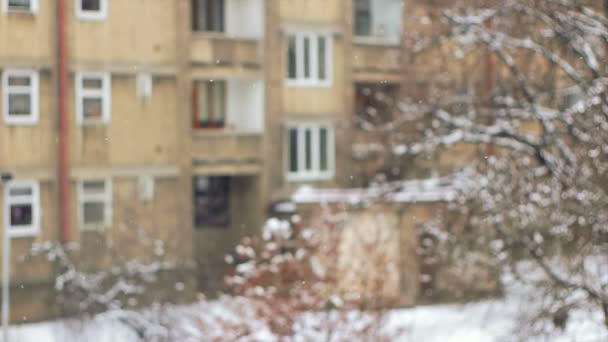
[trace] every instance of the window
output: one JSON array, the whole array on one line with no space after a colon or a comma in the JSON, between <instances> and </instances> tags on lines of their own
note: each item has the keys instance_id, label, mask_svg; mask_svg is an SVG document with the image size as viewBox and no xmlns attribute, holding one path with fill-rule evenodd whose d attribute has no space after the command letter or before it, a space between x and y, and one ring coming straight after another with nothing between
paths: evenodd
<instances>
[{"instance_id":1,"label":"window","mask_svg":"<svg viewBox=\"0 0 608 342\"><path fill-rule=\"evenodd\" d=\"M194 112L193 124L195 128L220 128L225 126L226 120L226 81L195 81L194 85L193 114Z\"/></svg>"},{"instance_id":2,"label":"window","mask_svg":"<svg viewBox=\"0 0 608 342\"><path fill-rule=\"evenodd\" d=\"M193 202L194 224L196 228L205 227L226 227L230 225L230 182L231 178L226 176L219 176L211 177L195 176L193 179Z\"/></svg>"},{"instance_id":3,"label":"window","mask_svg":"<svg viewBox=\"0 0 608 342\"><path fill-rule=\"evenodd\" d=\"M359 127L370 126L368 125L377 126L386 124L392 121L394 111L396 106L395 101L398 95L399 87L397 84L382 83L357 83L355 86L355 110Z\"/></svg>"},{"instance_id":4,"label":"window","mask_svg":"<svg viewBox=\"0 0 608 342\"><path fill-rule=\"evenodd\" d=\"M84 20L89 20L94 21L105 20L107 16L107 0L75 0L76 2L75 7L76 11L76 15L79 19Z\"/></svg>"},{"instance_id":5,"label":"window","mask_svg":"<svg viewBox=\"0 0 608 342\"><path fill-rule=\"evenodd\" d=\"M369 36L371 33L371 29L372 21L370 5L370 0L355 0L354 17L354 32L356 36Z\"/></svg>"},{"instance_id":6,"label":"window","mask_svg":"<svg viewBox=\"0 0 608 342\"><path fill-rule=\"evenodd\" d=\"M11 181L5 186L4 193L4 215L5 221L4 225L8 231L9 236L19 237L36 235L40 228L40 208L39 183L32 181Z\"/></svg>"},{"instance_id":7,"label":"window","mask_svg":"<svg viewBox=\"0 0 608 342\"><path fill-rule=\"evenodd\" d=\"M109 227L112 222L112 188L110 180L85 180L80 182L79 191L80 221L82 229L101 229Z\"/></svg>"},{"instance_id":8,"label":"window","mask_svg":"<svg viewBox=\"0 0 608 342\"><path fill-rule=\"evenodd\" d=\"M354 0L353 9L353 27L354 39L356 43L388 45L399 45L403 21L402 15L403 13L403 4L401 0Z\"/></svg>"},{"instance_id":9,"label":"window","mask_svg":"<svg viewBox=\"0 0 608 342\"><path fill-rule=\"evenodd\" d=\"M38 9L38 0L3 0L3 12L22 12L37 13Z\"/></svg>"},{"instance_id":10,"label":"window","mask_svg":"<svg viewBox=\"0 0 608 342\"><path fill-rule=\"evenodd\" d=\"M78 73L76 77L76 107L77 123L83 125L107 124L110 120L111 92L111 79L109 74L105 73Z\"/></svg>"},{"instance_id":11,"label":"window","mask_svg":"<svg viewBox=\"0 0 608 342\"><path fill-rule=\"evenodd\" d=\"M334 173L334 141L333 130L331 126L327 124L298 124L287 127L287 175L289 180L319 180L332 178Z\"/></svg>"},{"instance_id":12,"label":"window","mask_svg":"<svg viewBox=\"0 0 608 342\"><path fill-rule=\"evenodd\" d=\"M224 0L192 0L192 31L201 31L224 32L225 27L224 18Z\"/></svg>"},{"instance_id":13,"label":"window","mask_svg":"<svg viewBox=\"0 0 608 342\"><path fill-rule=\"evenodd\" d=\"M28 70L5 70L2 76L3 100L3 113L6 124L34 124L38 122L39 116L38 98L39 94L38 87L38 76L37 72Z\"/></svg>"},{"instance_id":14,"label":"window","mask_svg":"<svg viewBox=\"0 0 608 342\"><path fill-rule=\"evenodd\" d=\"M332 62L332 51L331 44L332 40L330 34L324 34L305 32L287 34L287 84L291 86L328 86L331 84Z\"/></svg>"}]
</instances>

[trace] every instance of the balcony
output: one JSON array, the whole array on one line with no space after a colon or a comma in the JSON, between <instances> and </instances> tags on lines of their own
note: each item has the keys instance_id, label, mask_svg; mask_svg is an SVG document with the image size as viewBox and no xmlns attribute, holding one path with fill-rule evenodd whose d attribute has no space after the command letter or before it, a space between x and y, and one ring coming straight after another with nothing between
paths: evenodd
<instances>
[{"instance_id":1,"label":"balcony","mask_svg":"<svg viewBox=\"0 0 608 342\"><path fill-rule=\"evenodd\" d=\"M399 46L385 45L375 45L356 43L353 47L352 64L356 80L393 80L397 81L401 76L401 64L400 60L401 56L401 49Z\"/></svg>"},{"instance_id":2,"label":"balcony","mask_svg":"<svg viewBox=\"0 0 608 342\"><path fill-rule=\"evenodd\" d=\"M232 132L225 130L215 132L193 131L192 136L192 149L193 169L195 174L206 175L237 175L255 174L259 173L261 169L262 151L262 134Z\"/></svg>"},{"instance_id":3,"label":"balcony","mask_svg":"<svg viewBox=\"0 0 608 342\"><path fill-rule=\"evenodd\" d=\"M220 67L224 66L239 67L250 69L259 69L262 64L262 60L261 47L258 40L230 37L220 33L197 32L192 34L190 60L193 65L212 65Z\"/></svg>"},{"instance_id":4,"label":"balcony","mask_svg":"<svg viewBox=\"0 0 608 342\"><path fill-rule=\"evenodd\" d=\"M261 47L259 43L263 36L264 28L264 0L192 0L192 13L191 62L195 65L203 65L226 66L250 68L259 68L261 64Z\"/></svg>"},{"instance_id":5,"label":"balcony","mask_svg":"<svg viewBox=\"0 0 608 342\"><path fill-rule=\"evenodd\" d=\"M244 79L218 79L210 80L201 79L193 81L192 142L192 156L195 170L199 175L228 174L254 174L259 172L261 152L261 139L264 128L264 80Z\"/></svg>"}]
</instances>

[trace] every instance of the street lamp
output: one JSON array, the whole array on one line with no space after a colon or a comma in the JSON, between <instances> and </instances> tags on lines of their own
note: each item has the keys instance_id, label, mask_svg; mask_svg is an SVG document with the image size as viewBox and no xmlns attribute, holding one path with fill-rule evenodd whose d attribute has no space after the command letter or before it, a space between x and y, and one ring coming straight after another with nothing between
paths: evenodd
<instances>
[{"instance_id":1,"label":"street lamp","mask_svg":"<svg viewBox=\"0 0 608 342\"><path fill-rule=\"evenodd\" d=\"M10 238L7 227L3 226L3 234L2 277L2 320L3 342L9 342L9 330L10 286ZM11 173L0 173L0 181L5 186L11 181L13 177ZM5 216L10 214L5 212ZM5 218L5 223L7 219Z\"/></svg>"}]
</instances>

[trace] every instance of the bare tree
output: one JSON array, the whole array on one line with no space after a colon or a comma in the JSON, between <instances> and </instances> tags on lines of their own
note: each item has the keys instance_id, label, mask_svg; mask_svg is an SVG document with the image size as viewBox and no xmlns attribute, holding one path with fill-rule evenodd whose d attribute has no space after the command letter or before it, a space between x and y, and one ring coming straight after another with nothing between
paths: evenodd
<instances>
[{"instance_id":1,"label":"bare tree","mask_svg":"<svg viewBox=\"0 0 608 342\"><path fill-rule=\"evenodd\" d=\"M467 243L486 254L489 261L509 265L518 272L524 263L533 264L539 273L515 272L516 279L533 287L538 299L538 306L530 305L525 334L541 334L566 328L570 312L575 309L594 310L603 316L603 325L608 329L608 72L605 61L608 57L608 21L605 4L595 1L555 0L509 0L505 1L457 1L440 10L434 9L435 30L427 34L408 33L406 40L411 59L409 78L419 76L417 86L426 88L425 96L408 98L398 106L399 112L391 123L373 126L372 130L385 132L391 139L387 151L395 159L440 154L456 145L468 144L476 151L461 165L475 170L476 187L467 189L458 203L471 219ZM421 64L431 65L431 72L425 74Z\"/></svg>"}]
</instances>

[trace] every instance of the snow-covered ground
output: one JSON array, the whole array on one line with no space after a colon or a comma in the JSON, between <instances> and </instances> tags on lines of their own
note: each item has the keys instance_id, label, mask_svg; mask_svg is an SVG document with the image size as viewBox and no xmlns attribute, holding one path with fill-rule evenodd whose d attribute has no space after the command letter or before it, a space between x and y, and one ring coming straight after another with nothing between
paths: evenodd
<instances>
[{"instance_id":1,"label":"snow-covered ground","mask_svg":"<svg viewBox=\"0 0 608 342\"><path fill-rule=\"evenodd\" d=\"M390 326L406 326L405 333L397 341L452 342L474 342L481 341L495 342L510 341L515 339L514 333L520 315L521 303L517 305L506 300L492 300L474 303L464 304L421 306L411 309L397 310L392 314ZM601 316L579 312L574 314L573 320L563 333L544 338L536 339L541 341L564 342L603 342L608 341L608 332L601 327Z\"/></svg>"},{"instance_id":2,"label":"snow-covered ground","mask_svg":"<svg viewBox=\"0 0 608 342\"><path fill-rule=\"evenodd\" d=\"M390 315L386 329L405 328L404 332L396 341L453 342L498 342L511 340L523 302L511 297L507 299L492 300L463 304L420 306L416 308L394 310ZM11 331L11 342L75 341L128 342L137 341L136 333L110 316L102 316L84 323L68 322L50 322L24 325L13 327ZM213 337L221 337L222 332L218 330L204 333L196 330L199 323L191 320L193 314L199 314L209 318L206 326L223 325L227 322L242 324L230 313L235 307L218 301L171 308L171 316L183 315L180 328L188 337L184 341L204 341L213 334L220 334ZM608 341L608 334L601 326L601 317L578 312L574 314L572 321L560 336L552 336L546 341L568 341L591 342ZM254 340L274 340L266 328L253 322L246 322L249 328L257 331Z\"/></svg>"}]
</instances>

